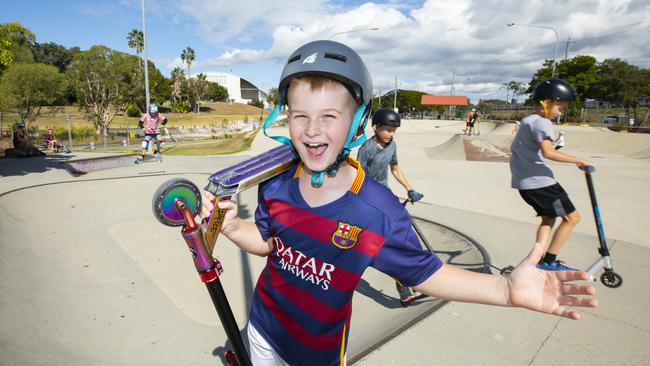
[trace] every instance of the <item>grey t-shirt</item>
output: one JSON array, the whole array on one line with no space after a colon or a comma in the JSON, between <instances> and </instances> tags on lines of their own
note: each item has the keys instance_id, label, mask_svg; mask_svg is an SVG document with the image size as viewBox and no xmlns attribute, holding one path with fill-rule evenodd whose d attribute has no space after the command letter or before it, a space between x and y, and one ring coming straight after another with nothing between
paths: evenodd
<instances>
[{"instance_id":1,"label":"grey t-shirt","mask_svg":"<svg viewBox=\"0 0 650 366\"><path fill-rule=\"evenodd\" d=\"M534 189L546 187L556 184L553 173L544 160L541 149L541 142L544 140L554 141L553 127L551 121L536 114L532 114L522 119L519 130L512 143L511 150L510 168L512 175L511 186L516 189Z\"/></svg>"},{"instance_id":2,"label":"grey t-shirt","mask_svg":"<svg viewBox=\"0 0 650 366\"><path fill-rule=\"evenodd\" d=\"M388 165L398 165L396 149L396 144L394 140L382 149L376 142L374 137L365 142L360 148L357 155L357 159L368 176L387 187Z\"/></svg>"}]
</instances>

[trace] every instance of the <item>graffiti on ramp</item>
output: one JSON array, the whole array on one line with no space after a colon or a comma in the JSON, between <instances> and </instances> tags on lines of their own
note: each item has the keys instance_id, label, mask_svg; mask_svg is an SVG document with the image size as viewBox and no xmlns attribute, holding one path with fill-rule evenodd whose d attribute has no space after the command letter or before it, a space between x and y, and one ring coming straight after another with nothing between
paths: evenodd
<instances>
[{"instance_id":1,"label":"graffiti on ramp","mask_svg":"<svg viewBox=\"0 0 650 366\"><path fill-rule=\"evenodd\" d=\"M504 162L509 162L511 154L510 148L512 141L512 137L508 136L502 136L478 137L469 137L463 138L464 149L466 160L471 161Z\"/></svg>"}]
</instances>

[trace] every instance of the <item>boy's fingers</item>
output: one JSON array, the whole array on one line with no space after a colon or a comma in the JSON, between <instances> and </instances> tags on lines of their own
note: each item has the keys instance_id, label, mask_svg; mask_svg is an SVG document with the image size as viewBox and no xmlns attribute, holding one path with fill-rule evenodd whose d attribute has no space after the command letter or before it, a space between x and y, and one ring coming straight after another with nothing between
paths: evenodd
<instances>
[{"instance_id":1,"label":"boy's fingers","mask_svg":"<svg viewBox=\"0 0 650 366\"><path fill-rule=\"evenodd\" d=\"M558 299L559 304L564 306L568 306L589 307L594 308L598 306L597 300L593 298L580 298L572 296L563 296Z\"/></svg>"},{"instance_id":2,"label":"boy's fingers","mask_svg":"<svg viewBox=\"0 0 650 366\"><path fill-rule=\"evenodd\" d=\"M221 209L227 209L231 208L235 206L235 202L234 202L231 200L222 200L218 202L218 207Z\"/></svg>"},{"instance_id":3,"label":"boy's fingers","mask_svg":"<svg viewBox=\"0 0 650 366\"><path fill-rule=\"evenodd\" d=\"M566 295L592 295L596 293L595 288L591 285L564 284L561 287L561 292Z\"/></svg>"},{"instance_id":4,"label":"boy's fingers","mask_svg":"<svg viewBox=\"0 0 650 366\"><path fill-rule=\"evenodd\" d=\"M578 281L582 280L583 281L589 279L589 275L587 272L579 271L565 270L567 271L559 271L555 272L556 275L559 280L563 282L574 281Z\"/></svg>"}]
</instances>

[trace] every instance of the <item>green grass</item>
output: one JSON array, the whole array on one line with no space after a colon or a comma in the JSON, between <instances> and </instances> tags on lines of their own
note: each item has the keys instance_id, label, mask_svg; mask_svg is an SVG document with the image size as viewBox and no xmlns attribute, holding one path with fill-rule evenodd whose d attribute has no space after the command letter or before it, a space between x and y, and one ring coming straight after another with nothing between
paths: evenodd
<instances>
[{"instance_id":1,"label":"green grass","mask_svg":"<svg viewBox=\"0 0 650 366\"><path fill-rule=\"evenodd\" d=\"M193 113L188 113L184 114L169 112L163 113L169 120L168 127L203 126L218 124L235 120L242 120L246 118L249 120L259 120L259 117L265 118L269 113L261 109L250 105L235 103L203 103L201 114ZM85 119L83 112L74 106L64 106L62 107L56 107L56 113L48 113L48 108L44 107L41 112L41 116L32 124L43 130L50 127L67 129L68 125L66 114L70 115L70 122L73 128L93 128L93 123ZM139 118L129 117L125 115L116 115L111 123L110 127L117 128L129 126L136 128ZM3 128L18 121L18 117L15 113L3 112Z\"/></svg>"},{"instance_id":2,"label":"green grass","mask_svg":"<svg viewBox=\"0 0 650 366\"><path fill-rule=\"evenodd\" d=\"M164 155L217 155L237 153L249 149L256 135L259 130L254 130L256 131L234 134L230 138L224 139L217 139L209 140L203 143L198 143L183 145L179 145L173 146L168 149L164 146L162 150Z\"/></svg>"}]
</instances>

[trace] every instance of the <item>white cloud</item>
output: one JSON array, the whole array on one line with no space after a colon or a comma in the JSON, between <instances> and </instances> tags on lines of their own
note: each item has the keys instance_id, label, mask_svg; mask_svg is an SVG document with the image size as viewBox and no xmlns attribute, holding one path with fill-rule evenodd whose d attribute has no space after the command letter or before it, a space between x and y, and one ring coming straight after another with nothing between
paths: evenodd
<instances>
[{"instance_id":1,"label":"white cloud","mask_svg":"<svg viewBox=\"0 0 650 366\"><path fill-rule=\"evenodd\" d=\"M500 96L500 83L512 80L526 83L546 59L554 58L555 35L551 30L522 26L507 27L506 23L542 25L555 28L559 34L558 59L564 58L564 41L570 36L576 43L570 45L569 58L578 54L591 54L601 61L605 58L619 57L643 63L638 66L650 67L650 48L646 46L650 22L617 28L650 18L650 3L646 0L539 0L527 2L516 0L483 1L473 0L408 2L384 1L370 2L356 6L335 1L317 0L291 1L287 0L234 2L222 0L207 2L199 0L168 2L170 11L196 24L197 33L210 42L227 46L227 50L202 64L206 66L265 63L264 74L278 75L285 58L300 45L313 40L325 39L339 32L357 31L335 35L334 40L346 43L360 53L372 72L376 89L391 90L396 75L403 86L434 93L449 93L453 70L457 93L466 93L473 99ZM278 70L268 70L269 61L277 66ZM377 31L366 30L374 27L381 29ZM620 33L610 34L618 29Z\"/></svg>"}]
</instances>

